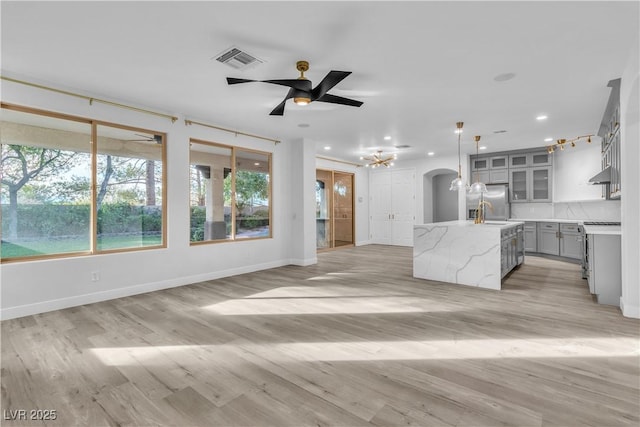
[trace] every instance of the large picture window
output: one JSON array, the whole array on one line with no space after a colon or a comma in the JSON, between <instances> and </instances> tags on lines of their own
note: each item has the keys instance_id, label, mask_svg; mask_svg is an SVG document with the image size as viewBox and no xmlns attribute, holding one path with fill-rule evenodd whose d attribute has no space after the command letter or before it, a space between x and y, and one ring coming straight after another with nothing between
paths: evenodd
<instances>
[{"instance_id":1,"label":"large picture window","mask_svg":"<svg viewBox=\"0 0 640 427\"><path fill-rule=\"evenodd\" d=\"M192 243L271 237L271 157L270 153L248 150L202 141L192 140L190 146L190 212L191 218L190 239Z\"/></svg>"},{"instance_id":2,"label":"large picture window","mask_svg":"<svg viewBox=\"0 0 640 427\"><path fill-rule=\"evenodd\" d=\"M163 135L103 125L97 125L97 190L96 201L97 223L97 250L107 250L162 245L163 203Z\"/></svg>"},{"instance_id":3,"label":"large picture window","mask_svg":"<svg viewBox=\"0 0 640 427\"><path fill-rule=\"evenodd\" d=\"M146 247L161 247L165 245L164 220L164 134L103 124L91 120L60 115L2 104L0 120L0 140L2 156L0 165L1 187L0 198L2 225L0 256L2 262L95 253L106 251Z\"/></svg>"}]
</instances>

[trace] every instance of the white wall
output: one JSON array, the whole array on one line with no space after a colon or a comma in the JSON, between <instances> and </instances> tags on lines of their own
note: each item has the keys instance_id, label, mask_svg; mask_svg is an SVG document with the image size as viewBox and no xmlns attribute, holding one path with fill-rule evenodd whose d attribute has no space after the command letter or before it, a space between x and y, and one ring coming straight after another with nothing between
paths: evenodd
<instances>
[{"instance_id":1,"label":"white wall","mask_svg":"<svg viewBox=\"0 0 640 427\"><path fill-rule=\"evenodd\" d=\"M296 195L291 201L292 211L286 231L291 237L292 255L292 264L304 266L317 263L316 248L315 194L315 152L314 144L301 140L292 142L290 168L291 194Z\"/></svg>"},{"instance_id":2,"label":"white wall","mask_svg":"<svg viewBox=\"0 0 640 427\"><path fill-rule=\"evenodd\" d=\"M553 201L558 202L571 201L598 200L602 200L602 186L589 184L588 180L602 170L601 161L601 148L599 138L594 138L594 141L590 145L582 140L577 143L575 148L569 147L562 151L556 151L553 155Z\"/></svg>"},{"instance_id":3,"label":"white wall","mask_svg":"<svg viewBox=\"0 0 640 427\"><path fill-rule=\"evenodd\" d=\"M637 38L631 50L627 65L621 77L621 97L620 101L621 121L621 176L622 190L621 205L622 227L622 287L621 308L624 315L628 317L640 318L640 187L640 66L640 43Z\"/></svg>"},{"instance_id":4,"label":"white wall","mask_svg":"<svg viewBox=\"0 0 640 427\"><path fill-rule=\"evenodd\" d=\"M296 158L292 159L294 145L288 140L276 145L271 142L240 136L194 125L186 127L182 119L174 123L167 119L134 112L101 104L90 105L84 100L3 81L2 86L2 97L5 102L160 131L167 133L168 215L167 248L114 254L2 264L0 274L1 286L0 317L10 318L128 295L289 264L293 258L305 257L305 248L293 255L294 242L301 237L292 233L290 226L293 214L293 201L304 199L305 195L301 188L292 188L291 182L299 182L299 177L290 168L291 164L306 157L296 151ZM260 150L273 153L273 239L268 239L189 246L189 137ZM100 280L92 283L90 274L94 271L100 271ZM188 117L194 120L216 124L214 119ZM310 166L313 171L314 159L311 155ZM313 198L313 187L308 191Z\"/></svg>"}]
</instances>

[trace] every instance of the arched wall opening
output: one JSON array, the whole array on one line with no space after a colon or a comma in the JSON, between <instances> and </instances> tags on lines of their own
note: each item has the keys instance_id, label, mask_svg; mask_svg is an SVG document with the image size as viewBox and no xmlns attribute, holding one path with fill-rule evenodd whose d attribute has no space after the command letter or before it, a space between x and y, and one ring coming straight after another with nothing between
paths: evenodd
<instances>
[{"instance_id":1,"label":"arched wall opening","mask_svg":"<svg viewBox=\"0 0 640 427\"><path fill-rule=\"evenodd\" d=\"M429 223L453 220L458 220L459 204L459 194L455 191L449 191L449 187L452 180L456 178L457 172L454 170L446 168L435 169L423 174L423 219L424 223Z\"/></svg>"}]
</instances>

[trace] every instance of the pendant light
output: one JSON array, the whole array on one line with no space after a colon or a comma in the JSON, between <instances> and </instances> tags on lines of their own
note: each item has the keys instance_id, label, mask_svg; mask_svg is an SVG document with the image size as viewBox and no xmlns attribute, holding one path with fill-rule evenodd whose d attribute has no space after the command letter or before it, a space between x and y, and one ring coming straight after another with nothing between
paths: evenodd
<instances>
[{"instance_id":1,"label":"pendant light","mask_svg":"<svg viewBox=\"0 0 640 427\"><path fill-rule=\"evenodd\" d=\"M461 174L461 167L460 146L460 142L463 125L463 122L457 122L456 124L457 128L456 132L458 135L458 161L459 161L457 178L451 181L450 191L469 191L469 186L463 182Z\"/></svg>"},{"instance_id":2,"label":"pendant light","mask_svg":"<svg viewBox=\"0 0 640 427\"><path fill-rule=\"evenodd\" d=\"M471 185L470 190L471 193L478 194L486 193L487 191L486 185L480 181L479 177L479 173L480 172L476 171L476 181ZM479 135L475 136L476 148L476 156L480 155L479 154L479 141L481 137Z\"/></svg>"}]
</instances>

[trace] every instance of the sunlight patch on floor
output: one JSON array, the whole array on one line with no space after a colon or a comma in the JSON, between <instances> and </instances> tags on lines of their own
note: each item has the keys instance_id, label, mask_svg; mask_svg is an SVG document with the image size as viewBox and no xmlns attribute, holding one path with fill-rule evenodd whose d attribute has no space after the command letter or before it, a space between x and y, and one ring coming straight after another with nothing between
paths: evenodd
<instances>
[{"instance_id":1,"label":"sunlight patch on floor","mask_svg":"<svg viewBox=\"0 0 640 427\"><path fill-rule=\"evenodd\" d=\"M452 307L444 306L440 303L431 302L422 298L410 297L392 297L388 296L360 297L331 297L316 296L299 298L292 297L233 299L203 307L203 308L219 315L273 315L296 314L357 314L440 312L457 311Z\"/></svg>"},{"instance_id":2,"label":"sunlight patch on floor","mask_svg":"<svg viewBox=\"0 0 640 427\"><path fill-rule=\"evenodd\" d=\"M273 349L303 361L367 361L390 360L485 359L518 358L534 358L635 357L640 356L640 345L638 339L622 338L572 338L554 339L550 338L530 339L485 339L418 341L393 341L377 342L373 341L349 342L285 343L273 345Z\"/></svg>"},{"instance_id":3,"label":"sunlight patch on floor","mask_svg":"<svg viewBox=\"0 0 640 427\"><path fill-rule=\"evenodd\" d=\"M94 348L89 350L103 363L110 366L133 366L138 365L161 366L178 362L185 365L194 364L227 362L238 363L238 353L249 352L267 360L284 362L299 361L306 362L329 361L442 360L487 359L585 358L640 357L639 339L621 337L619 338L586 338L488 339L420 341L392 341L326 342L263 344L244 343L217 345L190 345Z\"/></svg>"}]
</instances>

